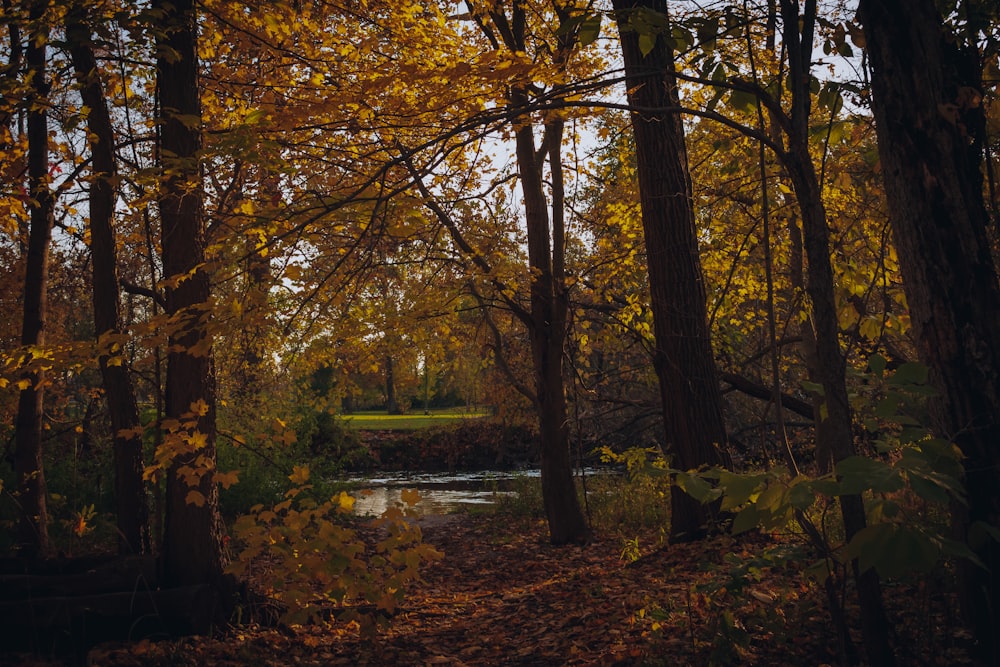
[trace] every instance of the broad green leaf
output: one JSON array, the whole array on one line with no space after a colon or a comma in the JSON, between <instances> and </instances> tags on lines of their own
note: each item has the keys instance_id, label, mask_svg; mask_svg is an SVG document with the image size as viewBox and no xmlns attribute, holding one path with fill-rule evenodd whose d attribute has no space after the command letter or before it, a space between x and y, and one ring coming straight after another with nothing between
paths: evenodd
<instances>
[{"instance_id":1,"label":"broad green leaf","mask_svg":"<svg viewBox=\"0 0 1000 667\"><path fill-rule=\"evenodd\" d=\"M840 461L835 467L840 483L840 495L858 494L868 490L879 492L890 492L898 490L903 487L903 482L898 472L894 470L885 463L861 456L853 456Z\"/></svg>"},{"instance_id":2,"label":"broad green leaf","mask_svg":"<svg viewBox=\"0 0 1000 667\"><path fill-rule=\"evenodd\" d=\"M802 380L800 384L801 384L802 388L808 392L818 394L816 395L823 396L824 394L824 389L822 385L818 383L813 382L806 380Z\"/></svg>"},{"instance_id":3,"label":"broad green leaf","mask_svg":"<svg viewBox=\"0 0 1000 667\"><path fill-rule=\"evenodd\" d=\"M737 90L733 90L729 95L728 103L730 107L737 111L750 112L756 108L757 99L755 95L749 92Z\"/></svg>"},{"instance_id":4,"label":"broad green leaf","mask_svg":"<svg viewBox=\"0 0 1000 667\"><path fill-rule=\"evenodd\" d=\"M889 383L894 385L917 384L926 384L928 377L928 369L925 365L914 362L910 362L900 365L888 380Z\"/></svg>"},{"instance_id":5,"label":"broad green leaf","mask_svg":"<svg viewBox=\"0 0 1000 667\"><path fill-rule=\"evenodd\" d=\"M748 502L760 487L766 475L738 474L722 471L719 476L719 487L723 493L721 509L725 511L735 509Z\"/></svg>"},{"instance_id":6,"label":"broad green leaf","mask_svg":"<svg viewBox=\"0 0 1000 667\"><path fill-rule=\"evenodd\" d=\"M578 35L578 39L581 46L586 46L596 41L600 33L601 29L602 18L600 14L592 14L585 17L581 23Z\"/></svg>"},{"instance_id":7,"label":"broad green leaf","mask_svg":"<svg viewBox=\"0 0 1000 667\"><path fill-rule=\"evenodd\" d=\"M815 494L812 488L812 485L806 482L793 483L788 492L788 501L795 509L804 510L810 507L815 500Z\"/></svg>"},{"instance_id":8,"label":"broad green leaf","mask_svg":"<svg viewBox=\"0 0 1000 667\"><path fill-rule=\"evenodd\" d=\"M710 502L718 498L721 492L719 489L714 488L706 481L696 474L684 473L678 473L675 479L678 486L694 499L702 503Z\"/></svg>"},{"instance_id":9,"label":"broad green leaf","mask_svg":"<svg viewBox=\"0 0 1000 667\"><path fill-rule=\"evenodd\" d=\"M922 572L929 572L941 557L940 549L929 536L911 527L894 524L876 524L861 531L854 538L863 537L867 531L873 534L871 539L863 539L856 545L853 539L848 546L848 552L856 555L862 572L873 566L882 577L896 577L911 571Z\"/></svg>"},{"instance_id":10,"label":"broad green leaf","mask_svg":"<svg viewBox=\"0 0 1000 667\"><path fill-rule=\"evenodd\" d=\"M940 538L940 548L942 555L966 559L981 568L987 569L984 563L968 545L962 542L948 538Z\"/></svg>"},{"instance_id":11,"label":"broad green leaf","mask_svg":"<svg viewBox=\"0 0 1000 667\"><path fill-rule=\"evenodd\" d=\"M656 39L656 35L648 33L640 33L639 35L638 42L640 51L644 57L650 54L655 47Z\"/></svg>"},{"instance_id":12,"label":"broad green leaf","mask_svg":"<svg viewBox=\"0 0 1000 667\"><path fill-rule=\"evenodd\" d=\"M755 505L759 511L775 513L786 500L787 490L782 484L776 481L772 481L760 494L757 499Z\"/></svg>"},{"instance_id":13,"label":"broad green leaf","mask_svg":"<svg viewBox=\"0 0 1000 667\"><path fill-rule=\"evenodd\" d=\"M745 508L737 514L732 524L731 533L737 535L750 530L761 526L762 514L752 505Z\"/></svg>"}]
</instances>

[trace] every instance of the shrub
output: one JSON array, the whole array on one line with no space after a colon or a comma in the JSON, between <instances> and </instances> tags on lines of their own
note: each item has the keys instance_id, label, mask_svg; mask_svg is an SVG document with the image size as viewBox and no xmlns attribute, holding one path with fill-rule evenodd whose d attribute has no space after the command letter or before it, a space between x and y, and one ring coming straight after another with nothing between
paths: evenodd
<instances>
[{"instance_id":1,"label":"shrub","mask_svg":"<svg viewBox=\"0 0 1000 667\"><path fill-rule=\"evenodd\" d=\"M285 494L285 499L270 508L258 505L236 521L234 532L242 548L228 571L236 576L247 577L258 567L268 567L265 593L284 606L282 621L287 624L326 621L332 616L342 621L357 621L365 632L373 632L385 622L403 598L406 587L419 578L419 569L424 563L441 557L440 553L422 542L420 527L406 519L406 511L400 507L389 508L374 524L379 536L374 544L365 541L345 519L353 507L354 499L344 491L320 504L309 497L309 467L301 466L289 477L295 486ZM411 506L420 499L415 491L403 492L404 502Z\"/></svg>"}]
</instances>

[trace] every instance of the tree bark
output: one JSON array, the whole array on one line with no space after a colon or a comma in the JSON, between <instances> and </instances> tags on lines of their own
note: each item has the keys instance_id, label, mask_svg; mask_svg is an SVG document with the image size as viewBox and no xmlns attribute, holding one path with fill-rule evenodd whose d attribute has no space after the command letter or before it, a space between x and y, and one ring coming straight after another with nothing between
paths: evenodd
<instances>
[{"instance_id":1,"label":"tree bark","mask_svg":"<svg viewBox=\"0 0 1000 667\"><path fill-rule=\"evenodd\" d=\"M584 543L590 539L591 533L578 499L570 453L569 427L563 363L563 348L567 332L568 297L564 269L565 248L563 211L564 201L561 158L562 142L562 122L554 113L542 125L547 153L535 150L536 124L530 116L530 90L522 84L513 84L508 90L508 105L514 117L515 152L519 179L523 192L530 278L529 312L517 314L527 326L531 345L535 384L533 393L527 388L523 392L532 396L539 423L541 475L543 499L552 544ZM510 53L525 52L528 18L524 2L513 2L508 19L501 4L495 5L488 13L492 26L479 22L484 34L497 50L503 46ZM553 65L562 65L574 37L564 34L552 53ZM546 197L546 185L543 180L543 159L547 156L550 164L551 202Z\"/></svg>"},{"instance_id":2,"label":"tree bark","mask_svg":"<svg viewBox=\"0 0 1000 667\"><path fill-rule=\"evenodd\" d=\"M30 224L26 262L22 332L21 343L26 354L44 345L47 314L47 298L49 263L49 248L54 220L54 195L50 187L47 114L49 85L47 78L47 51L48 29L43 19L48 2L38 1L31 4L30 18L33 28L25 54L27 67L31 73L32 100L27 119L28 159L28 180ZM27 371L24 378L29 384L20 391L15 428L15 469L20 510L18 534L19 550L28 557L45 557L50 549L47 525L46 485L42 457L43 448L42 441L45 373L40 368Z\"/></svg>"},{"instance_id":3,"label":"tree bark","mask_svg":"<svg viewBox=\"0 0 1000 667\"><path fill-rule=\"evenodd\" d=\"M960 565L963 612L974 631L985 662L1000 664L1000 636L996 631L1000 618L1000 544L984 535L983 524L1000 529L1000 293L987 235L988 215L983 197L982 150L972 130L981 123L981 70L975 45L946 28L933 0L861 0L859 10L872 69L872 101L891 224L918 349L942 395L933 404L937 430L953 440L962 451L968 506L955 505L954 522L956 536L970 545L989 570L967 563Z\"/></svg>"},{"instance_id":4,"label":"tree bark","mask_svg":"<svg viewBox=\"0 0 1000 667\"><path fill-rule=\"evenodd\" d=\"M147 553L150 547L148 507L143 479L143 457L139 415L133 385L127 369L121 362L111 363L111 346L116 345L122 331L117 270L117 247L113 224L116 193L117 166L114 149L114 133L100 75L91 44L91 33L81 9L73 8L66 15L66 27L71 57L84 104L89 108L87 124L92 160L92 177L89 194L90 220L90 241L93 269L92 293L95 329L101 349L99 363L113 434L117 525L119 534L119 550L124 553Z\"/></svg>"},{"instance_id":5,"label":"tree bark","mask_svg":"<svg viewBox=\"0 0 1000 667\"><path fill-rule=\"evenodd\" d=\"M659 382L667 445L674 456L673 466L685 470L705 466L725 466L727 437L723 418L721 397L708 328L705 287L700 261L683 127L679 114L636 112L630 114L635 138L638 179L654 325L655 345L653 363ZM661 109L679 106L673 49L665 38L658 38L652 50L644 56L640 49L638 32L626 29L628 11L641 8L667 14L667 0L615 0L630 106L643 109ZM704 535L709 518L709 507L698 502L675 486L672 491L671 539L689 539Z\"/></svg>"},{"instance_id":6,"label":"tree bark","mask_svg":"<svg viewBox=\"0 0 1000 667\"><path fill-rule=\"evenodd\" d=\"M394 361L391 353L385 354L384 369L385 388L386 400L386 407L388 414L392 415L401 414L396 394Z\"/></svg>"},{"instance_id":7,"label":"tree bark","mask_svg":"<svg viewBox=\"0 0 1000 667\"><path fill-rule=\"evenodd\" d=\"M533 124L524 119L515 136L518 171L524 197L525 218L527 227L530 280L530 336L535 377L535 405L539 420L541 448L540 456L543 500L552 544L582 543L589 539L590 531L580 506L574 481L570 454L568 418L563 371L563 346L566 334L567 304L562 266L563 245L552 242L561 235L556 224L550 226L542 169L535 148ZM527 94L516 87L511 94L512 107L524 107L527 103ZM561 132L549 137L553 150L561 150ZM557 192L553 199L553 211L557 208ZM556 276L554 266L560 271Z\"/></svg>"},{"instance_id":8,"label":"tree bark","mask_svg":"<svg viewBox=\"0 0 1000 667\"><path fill-rule=\"evenodd\" d=\"M824 399L816 434L818 452L829 452L835 463L854 455L852 416L846 385L846 360L840 345L833 273L830 258L830 231L822 198L822 191L809 150L810 76L813 35L817 9L815 0L807 0L801 13L797 0L781 0L780 6L783 23L783 42L788 53L791 109L788 149L780 156L793 184L802 218L802 240L807 262L806 278L815 335L816 369ZM874 568L860 573L856 559L852 568L858 592L863 629L863 640L868 659L874 666L895 665L895 657L889 642L889 625L884 608L878 575ZM866 527L865 507L861 495L844 495L839 498L847 540L851 539Z\"/></svg>"},{"instance_id":9,"label":"tree bark","mask_svg":"<svg viewBox=\"0 0 1000 667\"><path fill-rule=\"evenodd\" d=\"M222 526L218 511L218 488L214 481L216 426L216 399L211 347L209 277L203 265L205 258L205 229L199 153L201 148L200 107L196 50L196 13L193 0L154 3L163 13L163 32L157 34L157 84L163 116L160 129L160 161L163 172L159 200L163 273L173 283L166 290L167 313L171 316L174 329L170 336L166 384L165 415L168 420L197 421L195 438L181 447L175 434L168 434L164 445L182 449L169 467L166 483L165 522L163 549L164 579L172 586L217 582L223 571ZM201 404L201 414L191 415L195 404ZM194 472L196 479L189 482L184 474Z\"/></svg>"}]
</instances>

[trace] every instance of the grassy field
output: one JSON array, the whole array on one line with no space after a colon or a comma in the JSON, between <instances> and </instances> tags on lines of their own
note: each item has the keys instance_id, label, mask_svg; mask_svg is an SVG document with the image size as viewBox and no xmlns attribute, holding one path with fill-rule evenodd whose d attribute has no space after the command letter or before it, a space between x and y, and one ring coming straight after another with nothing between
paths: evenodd
<instances>
[{"instance_id":1,"label":"grassy field","mask_svg":"<svg viewBox=\"0 0 1000 667\"><path fill-rule=\"evenodd\" d=\"M431 410L429 415L418 412L400 415L390 415L385 412L360 412L342 417L343 422L350 430L413 430L452 423L465 419L475 419L489 416L489 411L476 411L470 412L463 408L446 408L437 410Z\"/></svg>"}]
</instances>

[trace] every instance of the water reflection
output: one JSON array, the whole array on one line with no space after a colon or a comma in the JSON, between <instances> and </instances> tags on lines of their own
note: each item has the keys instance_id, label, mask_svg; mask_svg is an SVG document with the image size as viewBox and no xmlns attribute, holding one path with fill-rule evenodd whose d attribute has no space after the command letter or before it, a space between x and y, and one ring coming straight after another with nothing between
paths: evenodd
<instances>
[{"instance_id":1,"label":"water reflection","mask_svg":"<svg viewBox=\"0 0 1000 667\"><path fill-rule=\"evenodd\" d=\"M514 472L484 471L451 474L445 473L423 473L415 474L401 473L383 474L377 477L357 478L349 480L358 484L358 489L351 494L355 496L354 512L361 516L377 516L401 501L401 492L405 489L415 489L419 491L421 499L414 509L425 515L447 514L475 507L496 504L505 495L512 494L515 480L526 477L531 478L540 478L540 471L535 469ZM588 476L614 472L606 469L587 469L583 472Z\"/></svg>"},{"instance_id":2,"label":"water reflection","mask_svg":"<svg viewBox=\"0 0 1000 667\"><path fill-rule=\"evenodd\" d=\"M415 489L419 491L421 499L415 508L422 514L448 514L472 507L495 504L501 496L509 494L512 481L517 477L540 477L540 470L528 470L515 473L492 471L450 474L423 473L419 474L386 474L376 477L350 480L362 485L353 494L356 500L354 507L355 513L362 516L377 516L390 507L401 501L401 492L405 489Z\"/></svg>"}]
</instances>

